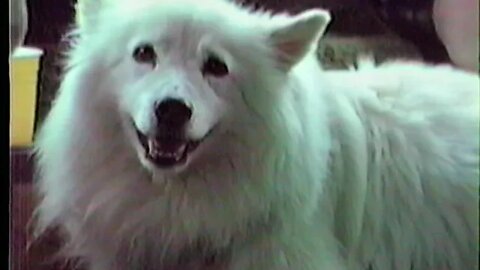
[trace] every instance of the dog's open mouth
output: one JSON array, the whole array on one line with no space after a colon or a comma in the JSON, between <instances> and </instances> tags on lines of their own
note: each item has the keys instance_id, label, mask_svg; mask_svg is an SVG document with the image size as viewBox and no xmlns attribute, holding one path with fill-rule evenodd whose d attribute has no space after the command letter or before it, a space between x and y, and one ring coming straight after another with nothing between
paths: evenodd
<instances>
[{"instance_id":1,"label":"dog's open mouth","mask_svg":"<svg viewBox=\"0 0 480 270\"><path fill-rule=\"evenodd\" d=\"M183 137L170 134L167 136L148 137L136 129L139 140L145 151L145 157L152 162L159 168L167 168L184 164L187 160L188 155L196 149L203 139L201 140L188 140Z\"/></svg>"}]
</instances>

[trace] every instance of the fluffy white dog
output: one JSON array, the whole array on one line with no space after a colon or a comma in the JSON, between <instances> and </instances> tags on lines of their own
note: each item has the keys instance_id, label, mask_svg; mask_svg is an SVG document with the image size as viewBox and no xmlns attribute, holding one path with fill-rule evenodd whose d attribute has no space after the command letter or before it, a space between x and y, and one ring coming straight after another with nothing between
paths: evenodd
<instances>
[{"instance_id":1,"label":"fluffy white dog","mask_svg":"<svg viewBox=\"0 0 480 270\"><path fill-rule=\"evenodd\" d=\"M58 97L39 135L36 143L40 178L38 188L43 200L39 207L39 230L58 225L67 235L69 256L82 257L93 270L139 270L215 268L230 270L325 270L348 269L398 270L475 269L478 265L479 136L479 77L446 67L433 67L410 63L397 63L357 72L322 72L313 52L330 19L326 10L312 10L293 16L255 12L222 0L84 0L79 7L81 20Z\"/></svg>"}]
</instances>

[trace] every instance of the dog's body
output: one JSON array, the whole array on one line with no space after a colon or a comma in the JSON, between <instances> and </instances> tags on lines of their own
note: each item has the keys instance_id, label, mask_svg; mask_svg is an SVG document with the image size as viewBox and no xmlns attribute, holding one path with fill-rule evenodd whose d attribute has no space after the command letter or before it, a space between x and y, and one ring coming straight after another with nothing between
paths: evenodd
<instances>
[{"instance_id":1,"label":"dog's body","mask_svg":"<svg viewBox=\"0 0 480 270\"><path fill-rule=\"evenodd\" d=\"M329 19L327 13L316 10L293 17L272 17L245 11L230 3L218 0L195 1L145 0L94 1L84 0L80 37L72 53L59 96L36 142L41 177L38 186L43 199L39 209L39 228L58 225L69 235L71 255L84 257L95 270L167 269L177 266L206 267L207 258L216 257L212 267L233 270L405 269L473 269L478 265L479 77L448 68L398 63L360 72L322 72L311 48L322 33ZM161 135L164 122L157 112L164 99L177 99L176 108L189 118L178 138L171 139L172 118L167 129L170 135ZM167 153L165 139L175 148Z\"/></svg>"}]
</instances>

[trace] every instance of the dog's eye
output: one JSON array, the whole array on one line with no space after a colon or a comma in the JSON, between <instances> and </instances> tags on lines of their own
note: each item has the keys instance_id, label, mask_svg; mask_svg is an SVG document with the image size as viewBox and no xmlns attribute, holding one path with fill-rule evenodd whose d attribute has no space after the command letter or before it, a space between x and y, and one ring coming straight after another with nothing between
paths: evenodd
<instances>
[{"instance_id":1,"label":"dog's eye","mask_svg":"<svg viewBox=\"0 0 480 270\"><path fill-rule=\"evenodd\" d=\"M216 56L214 55L210 55L203 64L202 71L203 75L211 75L217 77L222 77L228 74L229 72L228 68L225 63Z\"/></svg>"},{"instance_id":2,"label":"dog's eye","mask_svg":"<svg viewBox=\"0 0 480 270\"><path fill-rule=\"evenodd\" d=\"M145 63L154 64L156 60L156 54L154 49L152 45L150 44L143 44L136 47L133 53L133 57L136 62L141 63Z\"/></svg>"}]
</instances>

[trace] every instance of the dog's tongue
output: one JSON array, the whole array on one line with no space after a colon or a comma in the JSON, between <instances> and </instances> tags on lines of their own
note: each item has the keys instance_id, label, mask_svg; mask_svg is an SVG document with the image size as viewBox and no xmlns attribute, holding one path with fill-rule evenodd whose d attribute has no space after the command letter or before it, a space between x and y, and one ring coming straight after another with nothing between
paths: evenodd
<instances>
[{"instance_id":1,"label":"dog's tongue","mask_svg":"<svg viewBox=\"0 0 480 270\"><path fill-rule=\"evenodd\" d=\"M182 157L183 154L186 149L187 143L181 140L165 140L153 139L149 139L148 143L149 149L149 155L153 157L168 158L174 158L178 160Z\"/></svg>"}]
</instances>

